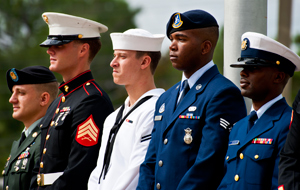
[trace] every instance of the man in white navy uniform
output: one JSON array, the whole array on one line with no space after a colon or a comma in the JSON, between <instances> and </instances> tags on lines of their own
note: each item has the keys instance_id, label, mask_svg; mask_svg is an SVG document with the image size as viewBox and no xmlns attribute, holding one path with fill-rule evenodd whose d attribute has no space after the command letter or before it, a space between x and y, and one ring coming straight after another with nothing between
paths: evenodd
<instances>
[{"instance_id":1,"label":"man in white navy uniform","mask_svg":"<svg viewBox=\"0 0 300 190\"><path fill-rule=\"evenodd\" d=\"M230 81L220 74L216 66L212 60L219 33L217 22L213 16L205 11L201 10L192 10L184 13L174 13L171 17L167 25L167 35L171 42L169 49L170 58L173 67L183 72L182 81L178 83L161 95L156 104L154 122L154 126L151 139L144 163L141 165L138 189L143 190L163 189L164 190L203 189L207 190L211 189L215 190L219 184L222 178L223 166L223 161L227 148L227 143L230 129L235 122L246 116L246 110L243 98L240 93L240 90Z\"/></svg>"},{"instance_id":2,"label":"man in white navy uniform","mask_svg":"<svg viewBox=\"0 0 300 190\"><path fill-rule=\"evenodd\" d=\"M251 113L246 117L236 123L230 133L227 153L225 159L225 165L226 173L218 189L231 190L263 190L270 189L274 190L278 188L278 166L280 158L279 153L285 143L290 123L292 109L288 105L281 94L289 78L293 76L294 72L300 70L300 58L288 48L276 41L262 34L251 32L247 32L242 35L241 56L236 63L229 65L232 67L244 68L240 73L241 78L240 82L241 92L243 96L252 99L252 104Z\"/></svg>"},{"instance_id":3,"label":"man in white navy uniform","mask_svg":"<svg viewBox=\"0 0 300 190\"><path fill-rule=\"evenodd\" d=\"M111 33L111 37L114 51L114 57L110 65L113 69L113 78L115 83L119 85L124 85L127 92L128 96L123 105L107 117L104 124L102 141L98 159L97 166L91 174L88 184L88 189L93 190L132 190L136 188L138 181L140 164L143 162L151 137L151 133L154 124L153 119L155 104L158 98L165 90L156 88L153 76L161 56L161 45L164 38L164 34L154 34L142 29L130 29L122 33ZM120 130L113 130L117 126Z\"/></svg>"},{"instance_id":4,"label":"man in white navy uniform","mask_svg":"<svg viewBox=\"0 0 300 190\"><path fill-rule=\"evenodd\" d=\"M47 52L50 57L50 64L49 69L60 74L64 80L59 87L61 93L49 107L45 116L41 122L41 148L40 152L41 156L39 164L34 170L37 174L32 179L31 184L31 188L40 190L47 189L64 190L68 189L77 190L82 190L87 189L87 184L90 173L96 165L98 153L100 146L102 133L102 129L105 118L113 111L113 106L108 96L102 88L95 82L90 69L91 62L101 48L100 33L107 31L107 27L100 23L83 18L65 14L48 12L41 15L49 27L49 34L46 41L39 45L42 47L48 47Z\"/></svg>"}]
</instances>

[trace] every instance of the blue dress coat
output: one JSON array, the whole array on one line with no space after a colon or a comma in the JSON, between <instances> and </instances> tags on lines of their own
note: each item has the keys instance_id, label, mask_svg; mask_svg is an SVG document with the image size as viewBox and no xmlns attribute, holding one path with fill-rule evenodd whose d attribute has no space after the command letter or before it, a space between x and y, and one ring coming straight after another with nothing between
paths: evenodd
<instances>
[{"instance_id":1,"label":"blue dress coat","mask_svg":"<svg viewBox=\"0 0 300 190\"><path fill-rule=\"evenodd\" d=\"M289 127L292 109L289 107L284 98L282 98L271 106L256 122L249 132L247 133L248 116L235 124L230 134L228 150L225 159L225 163L226 173L218 189L221 190L255 190L278 189L278 174L279 154L285 142Z\"/></svg>"},{"instance_id":2,"label":"blue dress coat","mask_svg":"<svg viewBox=\"0 0 300 190\"><path fill-rule=\"evenodd\" d=\"M193 87L192 86L180 104L175 108L179 91L179 83L172 87L159 98L156 104L154 119L154 127L150 143L144 163L140 166L140 172L139 183L137 189L141 190L160 189L168 190L201 189L216 189L221 181L223 172L223 161L226 152L229 133L229 128L237 121L246 116L246 110L243 98L238 88L231 82L219 73L217 67L213 66L200 77Z\"/></svg>"}]
</instances>

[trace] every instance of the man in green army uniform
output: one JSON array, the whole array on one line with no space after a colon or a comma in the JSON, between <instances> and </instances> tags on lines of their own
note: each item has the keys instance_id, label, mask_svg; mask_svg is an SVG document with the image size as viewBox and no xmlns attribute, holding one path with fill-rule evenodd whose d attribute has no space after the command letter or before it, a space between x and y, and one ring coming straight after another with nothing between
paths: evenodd
<instances>
[{"instance_id":1,"label":"man in green army uniform","mask_svg":"<svg viewBox=\"0 0 300 190\"><path fill-rule=\"evenodd\" d=\"M12 117L17 120L22 122L25 127L19 140L13 142L10 155L9 156L2 172L4 179L4 190L28 190L30 185L30 181L32 174L32 170L36 162L39 162L40 150L40 129L39 125L40 121L45 114L48 107L58 94L58 83L54 75L48 68L41 66L31 66L20 70L13 68L8 70L6 74L7 82L9 89L12 93L9 101L13 106L13 112Z\"/></svg>"}]
</instances>

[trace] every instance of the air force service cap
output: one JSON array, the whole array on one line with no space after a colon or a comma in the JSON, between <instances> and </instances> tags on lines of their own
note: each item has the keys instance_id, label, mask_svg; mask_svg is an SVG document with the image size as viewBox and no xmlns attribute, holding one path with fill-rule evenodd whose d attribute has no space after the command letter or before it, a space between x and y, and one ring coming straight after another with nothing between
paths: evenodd
<instances>
[{"instance_id":1,"label":"air force service cap","mask_svg":"<svg viewBox=\"0 0 300 190\"><path fill-rule=\"evenodd\" d=\"M14 85L33 84L41 84L53 82L57 81L57 80L54 75L47 67L41 66L30 66L20 70L13 68L8 70L6 74L6 76L8 87L11 92Z\"/></svg>"},{"instance_id":2,"label":"air force service cap","mask_svg":"<svg viewBox=\"0 0 300 190\"><path fill-rule=\"evenodd\" d=\"M70 15L66 14L51 12L46 12L42 14L42 17L49 27L49 34L47 38L44 42L39 45L42 47L48 47L54 45L60 45L69 43L74 40L89 39L100 39L100 33L104 33L108 30L107 26L97 22L87 19L80 17Z\"/></svg>"},{"instance_id":3,"label":"air force service cap","mask_svg":"<svg viewBox=\"0 0 300 190\"><path fill-rule=\"evenodd\" d=\"M230 65L232 67L236 67L259 66L274 66L285 72L293 77L294 71L300 71L300 57L291 50L282 44L262 34L253 32L245 32L241 38L242 42L241 47L241 56L238 60L238 62Z\"/></svg>"},{"instance_id":4,"label":"air force service cap","mask_svg":"<svg viewBox=\"0 0 300 190\"><path fill-rule=\"evenodd\" d=\"M149 32L145 30L141 29L130 29L122 33L112 33L110 34L112 41L114 51L115 49L124 50L144 51L148 52L157 52L161 50L161 46L164 38L166 36L163 34L152 34Z\"/></svg>"},{"instance_id":5,"label":"air force service cap","mask_svg":"<svg viewBox=\"0 0 300 190\"><path fill-rule=\"evenodd\" d=\"M202 10L196 9L197 10L192 10L182 13L177 12L172 15L167 24L167 29L166 33L168 37L173 33L177 31L187 30L192 29L201 28L214 27L218 27L218 24L216 20L211 14L207 12Z\"/></svg>"}]
</instances>

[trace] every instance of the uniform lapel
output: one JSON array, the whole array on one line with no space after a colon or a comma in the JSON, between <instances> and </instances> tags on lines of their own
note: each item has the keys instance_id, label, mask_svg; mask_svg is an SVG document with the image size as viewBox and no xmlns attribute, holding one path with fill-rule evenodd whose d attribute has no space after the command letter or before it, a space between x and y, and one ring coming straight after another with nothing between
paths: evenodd
<instances>
[{"instance_id":1,"label":"uniform lapel","mask_svg":"<svg viewBox=\"0 0 300 190\"><path fill-rule=\"evenodd\" d=\"M12 152L15 152L11 154L11 159L12 161L16 159L29 145L33 142L40 132L38 126L36 126L28 137L25 138L27 139L25 139L20 147L18 147L19 144L19 140L14 142L13 145ZM35 136L33 136L34 133L38 134Z\"/></svg>"},{"instance_id":2,"label":"uniform lapel","mask_svg":"<svg viewBox=\"0 0 300 190\"><path fill-rule=\"evenodd\" d=\"M184 98L175 110L174 112L169 119L168 122L166 129L166 130L171 127L173 122L178 118L180 114L190 107L198 98L198 96L202 94L205 90L206 87L213 77L219 73L217 68L214 64L214 66L204 73L198 80L194 85L188 92L185 96ZM175 102L173 99L171 103L175 104L174 105L173 108L174 108L176 103L177 103L176 98ZM176 90L177 94L178 94L179 89Z\"/></svg>"},{"instance_id":3,"label":"uniform lapel","mask_svg":"<svg viewBox=\"0 0 300 190\"><path fill-rule=\"evenodd\" d=\"M246 134L244 139L245 139L244 143L242 144L241 148L251 141L255 138L259 136L269 130L274 127L274 121L275 121L279 120L286 106L288 106L286 103L285 99L283 98L274 104L259 118L255 124L247 134L247 126L242 130L243 134Z\"/></svg>"}]
</instances>

